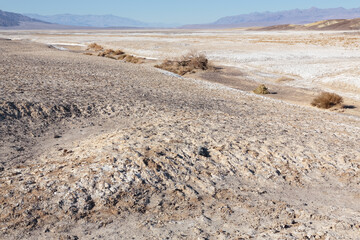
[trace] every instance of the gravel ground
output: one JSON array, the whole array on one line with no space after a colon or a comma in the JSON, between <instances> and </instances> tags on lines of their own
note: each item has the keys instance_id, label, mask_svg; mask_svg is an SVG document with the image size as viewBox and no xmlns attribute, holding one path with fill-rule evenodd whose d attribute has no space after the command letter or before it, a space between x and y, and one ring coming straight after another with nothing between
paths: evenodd
<instances>
[{"instance_id":1,"label":"gravel ground","mask_svg":"<svg viewBox=\"0 0 360 240\"><path fill-rule=\"evenodd\" d=\"M360 239L360 118L286 103L244 92L214 83L169 75L155 68L57 50L44 45L21 41L0 40L0 158L0 238L9 239L208 239Z\"/></svg>"}]
</instances>

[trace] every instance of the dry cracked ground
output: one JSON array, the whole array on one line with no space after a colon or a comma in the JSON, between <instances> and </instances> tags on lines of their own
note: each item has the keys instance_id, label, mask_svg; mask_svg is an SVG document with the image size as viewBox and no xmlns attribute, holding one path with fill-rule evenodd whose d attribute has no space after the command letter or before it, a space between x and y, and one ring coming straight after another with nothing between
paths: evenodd
<instances>
[{"instance_id":1,"label":"dry cracked ground","mask_svg":"<svg viewBox=\"0 0 360 240\"><path fill-rule=\"evenodd\" d=\"M294 105L229 88L215 83L173 76L155 68L57 50L44 45L21 41L0 40L0 239L360 239L360 118Z\"/></svg>"}]
</instances>

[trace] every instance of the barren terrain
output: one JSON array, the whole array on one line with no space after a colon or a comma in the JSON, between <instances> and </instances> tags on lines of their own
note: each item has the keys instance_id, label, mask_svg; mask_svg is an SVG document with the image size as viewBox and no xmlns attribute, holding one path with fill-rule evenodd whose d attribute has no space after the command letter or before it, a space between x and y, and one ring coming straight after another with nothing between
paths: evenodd
<instances>
[{"instance_id":1,"label":"barren terrain","mask_svg":"<svg viewBox=\"0 0 360 240\"><path fill-rule=\"evenodd\" d=\"M170 34L166 32L77 33L1 32L2 36L13 40L0 40L0 238L7 239L178 239L360 239L360 120L357 116L359 96L358 66L360 55L356 50L359 36L335 33L313 34L280 33L208 32L184 33L180 31ZM155 60L180 56L189 49L203 51L220 70L212 72L201 72L180 77L153 67ZM321 90L335 91L345 97L345 103L355 107L340 113L316 109L303 102ZM105 46L150 59L146 64L137 64L81 54L88 44L96 41ZM259 96L249 92L259 83L269 84L280 93L267 97ZM60 46L73 51L60 51Z\"/></svg>"},{"instance_id":2,"label":"barren terrain","mask_svg":"<svg viewBox=\"0 0 360 240\"><path fill-rule=\"evenodd\" d=\"M152 67L157 62L167 59L177 58L191 51L197 51L205 54L213 64L224 69L220 74L209 78L218 82L232 82L231 86L241 90L250 91L243 85L250 85L254 89L260 82L269 85L278 94L271 97L307 105L316 94L322 91L336 92L345 98L345 104L356 107L347 108L346 113L360 115L360 82L358 78L360 74L358 67L360 63L360 34L356 31L273 31L269 32L259 31L245 31L241 29L233 29L231 30L160 30L156 31L144 30L121 30L77 31L4 31L0 32L3 37L13 39L24 39L47 44L65 50L83 51L91 43L95 42L107 48L119 49L136 56L148 58ZM302 98L293 97L286 87L291 87L296 92L301 92ZM205 75L199 77L208 80Z\"/></svg>"}]
</instances>

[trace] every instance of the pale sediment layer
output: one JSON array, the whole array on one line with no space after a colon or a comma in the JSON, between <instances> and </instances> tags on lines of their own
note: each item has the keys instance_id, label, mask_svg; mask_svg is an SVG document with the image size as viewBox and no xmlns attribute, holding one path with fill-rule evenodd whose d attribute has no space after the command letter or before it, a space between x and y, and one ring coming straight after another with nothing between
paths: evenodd
<instances>
[{"instance_id":1,"label":"pale sediment layer","mask_svg":"<svg viewBox=\"0 0 360 240\"><path fill-rule=\"evenodd\" d=\"M61 49L65 48L76 51L87 48L84 46L95 42L107 48L120 49L134 56L163 60L177 58L194 50L205 53L208 59L217 66L233 67L242 72L248 81L254 81L263 84L274 84L278 86L287 86L301 88L317 92L326 91L334 92L342 96L353 100L360 101L360 82L358 78L360 72L358 67L360 63L360 34L355 31L248 31L241 29L213 30L152 30L131 30L53 31L0 31L0 36L13 39L26 39L31 41L53 45ZM238 78L239 74L231 77Z\"/></svg>"},{"instance_id":2,"label":"pale sediment layer","mask_svg":"<svg viewBox=\"0 0 360 240\"><path fill-rule=\"evenodd\" d=\"M132 239L170 238L175 239L359 239L360 227L360 122L359 118L292 105L224 87L190 79L168 76L154 68L62 51L31 43L1 40L0 49L0 136L1 140L0 193L0 239L47 239L51 238L70 239Z\"/></svg>"}]
</instances>

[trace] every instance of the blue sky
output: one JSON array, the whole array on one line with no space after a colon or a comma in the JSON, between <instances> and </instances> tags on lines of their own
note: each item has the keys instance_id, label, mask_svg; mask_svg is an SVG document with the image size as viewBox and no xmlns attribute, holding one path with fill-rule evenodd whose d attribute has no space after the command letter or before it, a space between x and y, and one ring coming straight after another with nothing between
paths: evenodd
<instances>
[{"instance_id":1,"label":"blue sky","mask_svg":"<svg viewBox=\"0 0 360 240\"><path fill-rule=\"evenodd\" d=\"M22 13L35 13L45 15L49 15L65 13L78 14L98 14L96 15L111 14L147 22L179 23L183 24L192 23L205 23L212 22L221 17L246 13L257 12L286 10L298 8L303 9L312 7L325 8L343 7L346 8L356 8L360 7L360 0L314 0L310 1L306 0L241 0L60 0L0 0L0 10Z\"/></svg>"}]
</instances>

